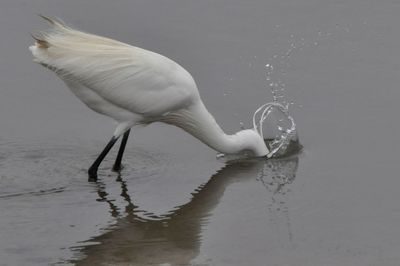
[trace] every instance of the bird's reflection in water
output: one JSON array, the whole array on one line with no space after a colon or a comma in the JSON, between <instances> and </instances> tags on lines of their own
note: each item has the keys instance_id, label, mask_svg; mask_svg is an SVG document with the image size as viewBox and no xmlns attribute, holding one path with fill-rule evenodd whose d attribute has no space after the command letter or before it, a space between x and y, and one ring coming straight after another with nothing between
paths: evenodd
<instances>
[{"instance_id":1,"label":"bird's reflection in water","mask_svg":"<svg viewBox=\"0 0 400 266\"><path fill-rule=\"evenodd\" d=\"M294 181L298 163L298 157L292 158L269 160L247 160L228 164L211 177L209 181L194 192L192 199L188 203L178 207L171 213L162 217L154 217L154 219L145 219L138 211L138 207L134 203L134 197L130 196L126 182L119 176L117 180L121 187L121 195L126 203L123 211L111 200L109 200L104 184L98 183L98 192L99 200L107 203L110 209L110 213L118 220L115 225L103 234L88 241L97 244L84 246L80 251L83 255L81 260L72 262L76 265L191 265L191 261L198 255L201 242L202 229L206 224L213 210L218 204L229 185L246 180L257 178L267 189L268 208L272 215L277 215L280 209L275 207L283 204L287 185ZM290 227L288 214L286 211L287 223Z\"/></svg>"},{"instance_id":2,"label":"bird's reflection in water","mask_svg":"<svg viewBox=\"0 0 400 266\"><path fill-rule=\"evenodd\" d=\"M261 172L262 173L258 179L264 186L268 192L268 208L271 226L274 226L275 231L278 232L279 239L274 240L280 242L281 247L288 243L292 243L293 237L289 212L286 196L290 191L290 184L294 182L296 175L298 164L298 158L295 157L288 160L267 161ZM287 236L287 241L284 240L285 236ZM286 232L281 232L282 230L286 230Z\"/></svg>"}]
</instances>

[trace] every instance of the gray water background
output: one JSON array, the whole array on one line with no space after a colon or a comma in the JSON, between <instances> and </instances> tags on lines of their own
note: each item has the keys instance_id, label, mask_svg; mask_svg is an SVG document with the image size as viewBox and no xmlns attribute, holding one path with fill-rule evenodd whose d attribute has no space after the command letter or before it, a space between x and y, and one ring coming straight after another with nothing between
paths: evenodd
<instances>
[{"instance_id":1,"label":"gray water background","mask_svg":"<svg viewBox=\"0 0 400 266\"><path fill-rule=\"evenodd\" d=\"M0 8L0 265L175 265L280 265L300 266L375 265L400 265L400 217L399 138L398 108L400 76L400 2L360 0L342 1L291 0L261 1L154 1L2 0ZM59 17L77 28L110 37L161 53L177 61L193 74L205 104L228 133L239 130L242 124L251 127L251 115L260 104L273 100L265 73L265 64L275 66L271 78L285 88L285 97L294 103L291 108L304 149L300 155L291 158L267 161L259 160L228 164L216 158L216 153L179 129L166 125L156 124L132 132L121 177L110 171L115 152L102 164L99 184L87 183L86 170L114 131L114 122L89 110L74 97L56 76L33 62L27 47L32 44L31 32L46 28L36 13Z\"/></svg>"}]
</instances>

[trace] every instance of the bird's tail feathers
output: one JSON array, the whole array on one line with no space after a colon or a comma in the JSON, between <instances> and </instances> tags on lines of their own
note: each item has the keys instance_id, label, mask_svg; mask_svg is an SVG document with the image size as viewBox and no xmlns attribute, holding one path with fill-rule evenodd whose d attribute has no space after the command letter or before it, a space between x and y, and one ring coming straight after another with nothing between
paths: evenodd
<instances>
[{"instance_id":1,"label":"bird's tail feathers","mask_svg":"<svg viewBox=\"0 0 400 266\"><path fill-rule=\"evenodd\" d=\"M53 70L64 70L70 73L77 72L97 72L93 68L95 67L107 70L115 66L114 62L118 61L118 66L129 64L130 56L133 50L133 46L108 38L76 30L68 26L59 19L55 19L40 15L45 20L52 26L49 29L32 36L35 40L35 44L29 47L35 59L35 61Z\"/></svg>"},{"instance_id":2,"label":"bird's tail feathers","mask_svg":"<svg viewBox=\"0 0 400 266\"><path fill-rule=\"evenodd\" d=\"M51 25L50 29L41 32L37 35L33 36L36 41L35 45L40 49L47 49L52 48L52 54L58 54L59 56L71 54L77 54L82 53L86 55L98 53L101 51L117 51L115 50L126 48L131 46L127 44L108 38L73 29L60 20L41 15L39 15Z\"/></svg>"},{"instance_id":3,"label":"bird's tail feathers","mask_svg":"<svg viewBox=\"0 0 400 266\"><path fill-rule=\"evenodd\" d=\"M43 31L38 34L32 34L32 37L36 40L35 44L38 48L45 49L49 48L51 45L50 40L52 36L57 34L66 33L69 29L64 22L63 23L60 19L56 19L52 18L39 14L39 16L45 20L51 25L51 29L47 30L48 31Z\"/></svg>"}]
</instances>

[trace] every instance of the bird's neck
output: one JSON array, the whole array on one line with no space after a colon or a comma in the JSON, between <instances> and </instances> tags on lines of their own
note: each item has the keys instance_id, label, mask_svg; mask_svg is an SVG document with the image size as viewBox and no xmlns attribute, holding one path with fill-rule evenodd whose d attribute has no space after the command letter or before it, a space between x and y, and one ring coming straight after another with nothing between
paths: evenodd
<instances>
[{"instance_id":1,"label":"bird's neck","mask_svg":"<svg viewBox=\"0 0 400 266\"><path fill-rule=\"evenodd\" d=\"M181 128L195 137L213 149L225 154L234 154L246 151L250 151L256 156L265 156L269 151L260 135L252 129L243 130L231 135L225 133L217 123L212 115L208 111L202 102L200 101L187 108L168 114L163 120L163 122L169 123Z\"/></svg>"}]
</instances>

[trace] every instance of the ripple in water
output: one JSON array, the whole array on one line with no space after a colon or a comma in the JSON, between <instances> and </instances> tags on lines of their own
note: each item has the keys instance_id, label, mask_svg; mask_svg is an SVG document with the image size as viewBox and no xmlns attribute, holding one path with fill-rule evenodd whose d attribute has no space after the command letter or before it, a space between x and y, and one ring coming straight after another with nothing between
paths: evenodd
<instances>
[{"instance_id":1,"label":"ripple in water","mask_svg":"<svg viewBox=\"0 0 400 266\"><path fill-rule=\"evenodd\" d=\"M22 141L12 142L0 141L0 162L0 199L5 199L22 196L25 197L46 195L54 193L58 193L67 190L81 189L82 187L91 186L87 182L87 169L98 152L97 146L87 147L79 143L54 143L48 142L44 143L31 141L31 142ZM163 171L163 168L170 164L166 157L161 154L150 153L139 148L127 150L124 157L124 167L131 173L132 178L149 180L153 176ZM102 176L115 176L116 174L109 169L112 164L116 154L112 154L105 159L103 164L99 171Z\"/></svg>"}]
</instances>

